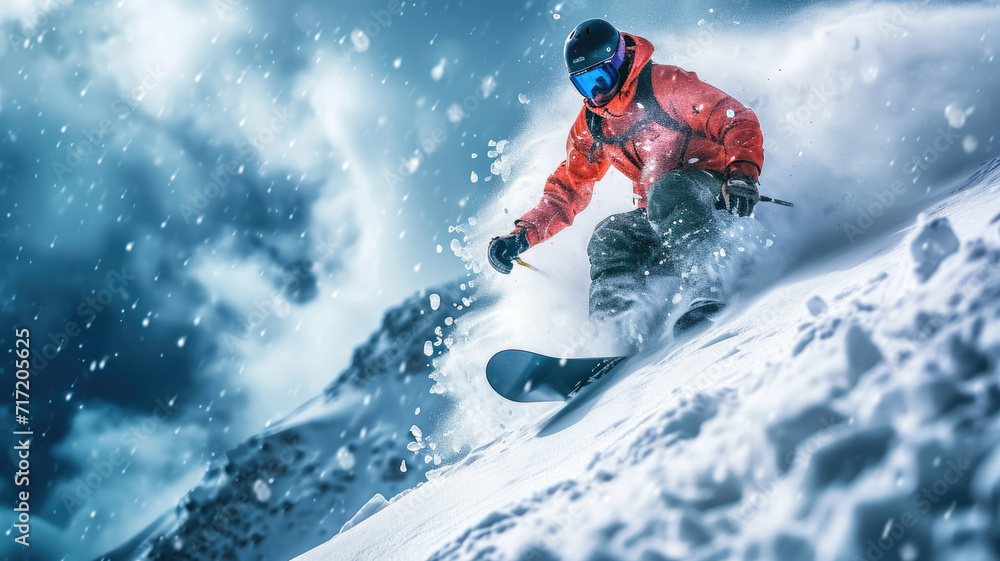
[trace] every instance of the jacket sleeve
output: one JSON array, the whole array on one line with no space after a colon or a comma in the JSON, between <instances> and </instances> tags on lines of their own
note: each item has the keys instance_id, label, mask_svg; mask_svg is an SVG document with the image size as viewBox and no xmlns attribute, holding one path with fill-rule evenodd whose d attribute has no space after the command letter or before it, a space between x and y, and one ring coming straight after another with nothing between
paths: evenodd
<instances>
[{"instance_id":1,"label":"jacket sleeve","mask_svg":"<svg viewBox=\"0 0 1000 561\"><path fill-rule=\"evenodd\" d=\"M610 162L605 161L599 146L595 151L593 163L590 159L590 151L593 141L586 123L586 108L583 108L573 125L567 143L567 157L547 180L540 203L515 222L515 226L525 230L528 241L531 246L542 243L573 223L575 216L591 202L595 182L601 179L610 167Z\"/></svg>"},{"instance_id":2,"label":"jacket sleeve","mask_svg":"<svg viewBox=\"0 0 1000 561\"><path fill-rule=\"evenodd\" d=\"M760 174L764 160L763 137L759 122L754 112L729 95L699 79L696 74L673 66L654 66L653 84L655 94L662 107L674 118L687 123L696 134L701 134L724 147L726 156L726 171L737 170L756 178Z\"/></svg>"}]
</instances>

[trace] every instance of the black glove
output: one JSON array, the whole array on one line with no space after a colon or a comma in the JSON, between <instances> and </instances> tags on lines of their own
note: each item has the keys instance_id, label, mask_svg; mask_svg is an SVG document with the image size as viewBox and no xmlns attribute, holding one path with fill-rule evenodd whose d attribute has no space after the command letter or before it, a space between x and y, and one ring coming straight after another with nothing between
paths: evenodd
<instances>
[{"instance_id":1,"label":"black glove","mask_svg":"<svg viewBox=\"0 0 1000 561\"><path fill-rule=\"evenodd\" d=\"M503 274L509 274L513 267L513 262L518 256L529 248L529 244L526 234L524 230L519 229L508 235L493 238L490 243L488 252L490 264L499 272Z\"/></svg>"},{"instance_id":2,"label":"black glove","mask_svg":"<svg viewBox=\"0 0 1000 561\"><path fill-rule=\"evenodd\" d=\"M757 179L738 171L730 171L726 176L721 192L716 201L716 209L724 210L741 217L749 216L753 211L754 206L759 202L760 198L758 187L760 183Z\"/></svg>"}]
</instances>

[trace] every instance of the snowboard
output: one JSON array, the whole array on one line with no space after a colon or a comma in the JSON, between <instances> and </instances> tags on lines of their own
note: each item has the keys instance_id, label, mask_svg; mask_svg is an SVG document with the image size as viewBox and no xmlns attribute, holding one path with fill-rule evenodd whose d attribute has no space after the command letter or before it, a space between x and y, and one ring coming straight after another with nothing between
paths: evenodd
<instances>
[{"instance_id":1,"label":"snowboard","mask_svg":"<svg viewBox=\"0 0 1000 561\"><path fill-rule=\"evenodd\" d=\"M492 388L503 397L511 401L527 403L532 402L565 401L576 395L583 387L607 375L630 356L619 356L576 358L558 358L523 350L504 350L495 354L487 364L487 379ZM718 314L725 305L715 299L699 298L692 302L690 307L672 326L673 341L677 342L709 325L711 318Z\"/></svg>"},{"instance_id":2,"label":"snowboard","mask_svg":"<svg viewBox=\"0 0 1000 561\"><path fill-rule=\"evenodd\" d=\"M505 350L497 353L490 359L486 369L487 379L494 390L503 397L511 401L528 403L532 402L565 401L587 384L605 375L612 370L627 357L623 356L582 358L558 358L523 350Z\"/></svg>"}]
</instances>

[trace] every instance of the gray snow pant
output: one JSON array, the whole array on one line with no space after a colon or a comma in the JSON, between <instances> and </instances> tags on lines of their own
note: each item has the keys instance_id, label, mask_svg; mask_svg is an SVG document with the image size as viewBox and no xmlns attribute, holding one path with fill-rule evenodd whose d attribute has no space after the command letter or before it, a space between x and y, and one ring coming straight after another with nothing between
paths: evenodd
<instances>
[{"instance_id":1,"label":"gray snow pant","mask_svg":"<svg viewBox=\"0 0 1000 561\"><path fill-rule=\"evenodd\" d=\"M648 279L680 276L689 260L686 250L696 243L706 239L712 234L708 226L716 214L715 201L721 190L723 173L681 167L665 175L649 189L647 207L611 216L597 226L588 246L588 255L591 263L590 314L593 319L607 319L630 309L645 296Z\"/></svg>"}]
</instances>

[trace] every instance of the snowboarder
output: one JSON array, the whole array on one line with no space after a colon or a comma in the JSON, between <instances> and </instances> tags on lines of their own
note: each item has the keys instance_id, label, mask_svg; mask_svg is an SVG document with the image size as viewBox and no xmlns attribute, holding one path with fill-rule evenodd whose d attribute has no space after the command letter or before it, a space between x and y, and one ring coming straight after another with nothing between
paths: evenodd
<instances>
[{"instance_id":1,"label":"snowboarder","mask_svg":"<svg viewBox=\"0 0 1000 561\"><path fill-rule=\"evenodd\" d=\"M679 279L685 265L685 253L698 251L699 244L711 239L714 210L724 210L741 217L749 216L759 200L758 181L763 162L763 135L754 112L720 90L699 80L695 73L651 62L654 47L645 38L620 32L609 22L595 18L579 24L567 38L564 52L570 80L584 98L584 105L572 126L567 143L567 157L546 182L541 203L517 220L513 231L490 241L489 262L499 273L510 273L514 261L530 247L540 244L572 224L575 216L590 203L594 186L612 165L633 181L637 209L607 218L597 226L588 246L591 282L589 298L591 319L599 321L612 320L617 328L633 336L648 330L652 307L642 304L644 295L664 279Z\"/></svg>"}]
</instances>

